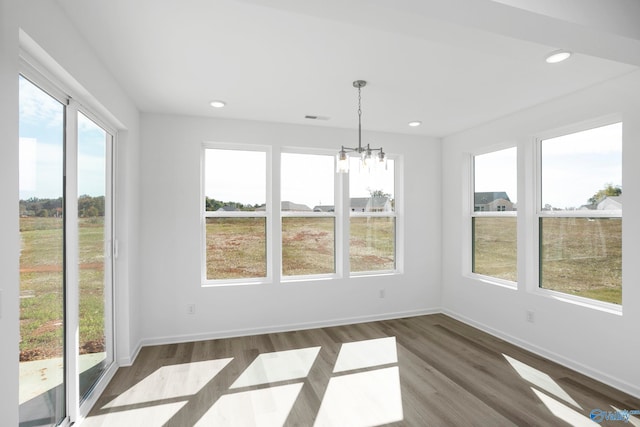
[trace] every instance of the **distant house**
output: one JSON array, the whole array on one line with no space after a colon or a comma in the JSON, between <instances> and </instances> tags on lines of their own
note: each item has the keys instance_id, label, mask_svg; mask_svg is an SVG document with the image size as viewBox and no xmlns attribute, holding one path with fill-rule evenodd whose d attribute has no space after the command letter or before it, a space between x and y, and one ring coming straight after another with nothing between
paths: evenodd
<instances>
[{"instance_id":1,"label":"distant house","mask_svg":"<svg viewBox=\"0 0 640 427\"><path fill-rule=\"evenodd\" d=\"M579 207L578 210L593 210L597 209L597 205L593 204L586 204Z\"/></svg>"},{"instance_id":2,"label":"distant house","mask_svg":"<svg viewBox=\"0 0 640 427\"><path fill-rule=\"evenodd\" d=\"M237 210L235 206L231 205L225 205L215 210L218 212L226 212L235 211Z\"/></svg>"},{"instance_id":3,"label":"distant house","mask_svg":"<svg viewBox=\"0 0 640 427\"><path fill-rule=\"evenodd\" d=\"M336 210L335 209L334 205L318 205L313 208L314 213L315 212L333 212Z\"/></svg>"},{"instance_id":4,"label":"distant house","mask_svg":"<svg viewBox=\"0 0 640 427\"><path fill-rule=\"evenodd\" d=\"M597 205L596 210L622 210L622 196L607 196L601 200Z\"/></svg>"},{"instance_id":5,"label":"distant house","mask_svg":"<svg viewBox=\"0 0 640 427\"><path fill-rule=\"evenodd\" d=\"M281 210L284 211L308 212L312 211L312 209L308 207L308 206L304 204L300 204L288 201L282 201L281 204Z\"/></svg>"},{"instance_id":6,"label":"distant house","mask_svg":"<svg viewBox=\"0 0 640 427\"><path fill-rule=\"evenodd\" d=\"M597 203L588 204L580 206L579 210L622 210L622 196L606 196Z\"/></svg>"},{"instance_id":7,"label":"distant house","mask_svg":"<svg viewBox=\"0 0 640 427\"><path fill-rule=\"evenodd\" d=\"M478 192L474 193L474 211L479 212L488 211L486 212L507 211L514 211L517 209L515 204L511 202L506 192L502 191L496 192Z\"/></svg>"},{"instance_id":8,"label":"distant house","mask_svg":"<svg viewBox=\"0 0 640 427\"><path fill-rule=\"evenodd\" d=\"M353 212L389 212L393 211L393 206L391 200L385 196L376 196L372 197L350 198L350 210ZM318 205L313 208L313 212L334 212L335 208L334 205Z\"/></svg>"},{"instance_id":9,"label":"distant house","mask_svg":"<svg viewBox=\"0 0 640 427\"><path fill-rule=\"evenodd\" d=\"M394 209L389 198L385 196L373 196L375 197L351 198L350 201L350 208L352 212L390 212Z\"/></svg>"},{"instance_id":10,"label":"distant house","mask_svg":"<svg viewBox=\"0 0 640 427\"><path fill-rule=\"evenodd\" d=\"M310 212L313 210L304 204L300 204L288 201L281 201L281 211L305 212ZM264 205L257 208L256 211L265 211L265 207Z\"/></svg>"}]
</instances>

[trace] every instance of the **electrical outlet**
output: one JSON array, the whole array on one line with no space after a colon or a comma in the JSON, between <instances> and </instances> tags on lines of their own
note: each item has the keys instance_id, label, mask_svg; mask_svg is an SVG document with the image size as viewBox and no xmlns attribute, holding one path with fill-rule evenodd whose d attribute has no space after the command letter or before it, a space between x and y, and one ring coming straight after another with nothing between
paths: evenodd
<instances>
[{"instance_id":1,"label":"electrical outlet","mask_svg":"<svg viewBox=\"0 0 640 427\"><path fill-rule=\"evenodd\" d=\"M196 312L196 308L195 304L188 304L187 307L187 314L194 315Z\"/></svg>"},{"instance_id":2,"label":"electrical outlet","mask_svg":"<svg viewBox=\"0 0 640 427\"><path fill-rule=\"evenodd\" d=\"M384 299L386 296L386 290L384 289L380 289L379 292L379 298Z\"/></svg>"},{"instance_id":3,"label":"electrical outlet","mask_svg":"<svg viewBox=\"0 0 640 427\"><path fill-rule=\"evenodd\" d=\"M531 310L527 310L526 313L526 321L530 323L534 323L535 319L535 312Z\"/></svg>"}]
</instances>

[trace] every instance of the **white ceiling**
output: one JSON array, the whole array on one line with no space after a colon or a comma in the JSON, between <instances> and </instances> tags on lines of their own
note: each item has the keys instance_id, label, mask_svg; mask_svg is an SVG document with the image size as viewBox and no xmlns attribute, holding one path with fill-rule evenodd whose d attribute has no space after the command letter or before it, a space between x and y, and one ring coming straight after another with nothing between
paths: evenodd
<instances>
[{"instance_id":1,"label":"white ceiling","mask_svg":"<svg viewBox=\"0 0 640 427\"><path fill-rule=\"evenodd\" d=\"M640 67L640 38L634 24L640 23L640 10L636 7L615 10L593 26L593 14L578 13L569 19L571 0L562 0L563 9L555 15L550 2L544 10L527 9L527 0L321 0L114 0L104 1L58 0L84 37L141 111L146 112L233 118L349 128L357 127L357 92L351 81L362 78L370 83L363 90L363 129L443 137L626 73ZM569 61L553 65L545 64L544 55L561 47L577 52ZM207 104L217 98L229 103L225 109L213 109ZM328 121L309 121L304 115L328 116ZM407 121L422 120L421 128L408 128Z\"/></svg>"}]
</instances>

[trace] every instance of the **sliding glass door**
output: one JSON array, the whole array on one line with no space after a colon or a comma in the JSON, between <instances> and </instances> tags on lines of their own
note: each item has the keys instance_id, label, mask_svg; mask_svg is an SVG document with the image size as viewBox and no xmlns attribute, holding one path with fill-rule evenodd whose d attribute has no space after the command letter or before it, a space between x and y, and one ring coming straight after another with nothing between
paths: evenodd
<instances>
[{"instance_id":1,"label":"sliding glass door","mask_svg":"<svg viewBox=\"0 0 640 427\"><path fill-rule=\"evenodd\" d=\"M65 108L62 103L24 78L20 76L20 114L19 118L20 136L20 227L21 243L20 266L20 426L34 426L58 424L66 417L65 344L65 269L64 182Z\"/></svg>"},{"instance_id":2,"label":"sliding glass door","mask_svg":"<svg viewBox=\"0 0 640 427\"><path fill-rule=\"evenodd\" d=\"M96 385L114 362L112 301L113 297L113 261L112 173L113 133L108 131L78 105L52 86L39 86L20 75L20 230L21 238L20 275L20 426L46 426L67 423L77 417L81 403L90 397Z\"/></svg>"},{"instance_id":3,"label":"sliding glass door","mask_svg":"<svg viewBox=\"0 0 640 427\"><path fill-rule=\"evenodd\" d=\"M78 139L77 148L78 214L79 284L78 288L79 310L79 342L78 346L79 386L79 395L81 400L86 399L96 382L113 361L112 331L111 300L112 265L110 253L112 226L110 189L111 177L110 171L112 138L109 133L80 111L77 119Z\"/></svg>"}]
</instances>

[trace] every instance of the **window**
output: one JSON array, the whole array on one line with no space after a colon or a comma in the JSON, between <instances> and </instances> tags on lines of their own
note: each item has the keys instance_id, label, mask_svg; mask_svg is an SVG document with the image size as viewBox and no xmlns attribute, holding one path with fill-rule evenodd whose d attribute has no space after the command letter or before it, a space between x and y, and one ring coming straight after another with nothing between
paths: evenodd
<instances>
[{"instance_id":1,"label":"window","mask_svg":"<svg viewBox=\"0 0 640 427\"><path fill-rule=\"evenodd\" d=\"M539 284L541 288L617 304L622 303L622 162L622 122L541 140L539 144L540 152L540 194L537 214L539 230Z\"/></svg>"},{"instance_id":2,"label":"window","mask_svg":"<svg viewBox=\"0 0 640 427\"><path fill-rule=\"evenodd\" d=\"M393 159L388 159L386 168L375 169L370 172L366 171L360 171L360 160L353 156L350 160L349 186L350 202L350 235L349 250L350 268L351 272L369 272L392 271L396 269L396 233L397 219L395 194L395 163Z\"/></svg>"},{"instance_id":3,"label":"window","mask_svg":"<svg viewBox=\"0 0 640 427\"><path fill-rule=\"evenodd\" d=\"M204 196L203 201L205 258L203 276L205 282L236 279L263 280L270 276L267 247L270 211L267 201L267 150L262 151L219 148L204 148Z\"/></svg>"},{"instance_id":4,"label":"window","mask_svg":"<svg viewBox=\"0 0 640 427\"><path fill-rule=\"evenodd\" d=\"M216 143L205 143L202 152L202 236L201 275L203 284L261 283L280 278L288 281L356 275L398 272L397 238L398 222L396 187L397 160L388 159L386 167L359 172L359 159L352 159L351 174L336 175L334 154L312 149L289 149L273 152L270 147ZM271 173L272 158L279 167L279 173ZM279 200L280 210L271 207L271 200ZM351 269L345 269L348 261Z\"/></svg>"},{"instance_id":5,"label":"window","mask_svg":"<svg viewBox=\"0 0 640 427\"><path fill-rule=\"evenodd\" d=\"M281 153L281 207L282 229L282 276L291 276L329 274L335 273L335 231L336 217L334 195L334 155L326 155L288 153Z\"/></svg>"},{"instance_id":6,"label":"window","mask_svg":"<svg viewBox=\"0 0 640 427\"><path fill-rule=\"evenodd\" d=\"M514 282L517 280L517 148L511 148L480 155L476 155L473 159L474 193L473 197L474 209L472 216L472 272Z\"/></svg>"}]
</instances>

